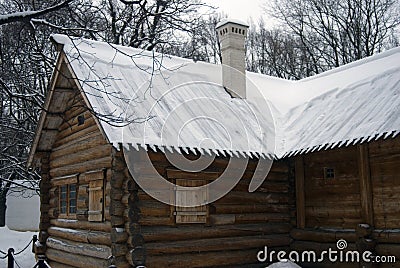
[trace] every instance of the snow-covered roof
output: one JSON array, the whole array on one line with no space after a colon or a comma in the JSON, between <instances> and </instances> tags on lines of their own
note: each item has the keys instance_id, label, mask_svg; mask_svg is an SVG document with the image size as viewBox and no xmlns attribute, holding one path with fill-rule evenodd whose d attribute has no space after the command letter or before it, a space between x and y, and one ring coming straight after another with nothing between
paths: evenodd
<instances>
[{"instance_id":1,"label":"snow-covered roof","mask_svg":"<svg viewBox=\"0 0 400 268\"><path fill-rule=\"evenodd\" d=\"M109 141L114 144L127 143L139 146L181 151L204 152L221 154L258 156L272 154L279 158L301 152L344 145L383 137L396 136L400 131L400 47L385 52L300 81L292 81L246 72L247 99L232 98L222 86L221 66L200 62L195 63L189 60L130 48L61 35L53 35L55 43L63 45L63 50L93 109L100 114L126 118L134 123L116 126L101 121L101 125Z\"/></svg>"},{"instance_id":2,"label":"snow-covered roof","mask_svg":"<svg viewBox=\"0 0 400 268\"><path fill-rule=\"evenodd\" d=\"M216 24L215 28L217 28L217 29L222 26L226 24L231 23L236 24L242 26L249 27L249 25L245 22L244 22L241 20L230 18L225 18L220 21L220 22Z\"/></svg>"}]
</instances>

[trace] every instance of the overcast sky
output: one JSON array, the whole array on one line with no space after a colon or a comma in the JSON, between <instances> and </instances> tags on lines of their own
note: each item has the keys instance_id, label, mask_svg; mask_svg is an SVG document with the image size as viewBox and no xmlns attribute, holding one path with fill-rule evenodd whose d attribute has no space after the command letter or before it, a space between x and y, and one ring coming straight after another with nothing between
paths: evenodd
<instances>
[{"instance_id":1,"label":"overcast sky","mask_svg":"<svg viewBox=\"0 0 400 268\"><path fill-rule=\"evenodd\" d=\"M268 18L266 14L264 14L262 7L264 3L269 2L266 0L205 0L205 2L211 5L219 8L216 12L222 12L228 15L229 18L239 19L245 22L249 22L249 17L252 17L253 21L257 22L262 15L264 21L268 23Z\"/></svg>"},{"instance_id":2,"label":"overcast sky","mask_svg":"<svg viewBox=\"0 0 400 268\"><path fill-rule=\"evenodd\" d=\"M223 12L227 14L231 18L239 19L243 21L247 22L249 17L253 18L256 22L262 14L261 5L266 0L206 0L206 2L214 6L219 8L216 12Z\"/></svg>"}]
</instances>

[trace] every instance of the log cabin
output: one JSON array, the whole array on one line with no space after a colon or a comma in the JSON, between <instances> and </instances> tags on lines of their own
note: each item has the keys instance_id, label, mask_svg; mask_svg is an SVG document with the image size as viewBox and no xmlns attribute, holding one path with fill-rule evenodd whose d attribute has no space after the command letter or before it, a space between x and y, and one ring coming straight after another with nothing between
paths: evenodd
<instances>
[{"instance_id":1,"label":"log cabin","mask_svg":"<svg viewBox=\"0 0 400 268\"><path fill-rule=\"evenodd\" d=\"M373 240L373 250L379 254L399 256L400 240L400 197L397 193L400 188L400 49L396 48L300 81L289 81L245 71L245 40L248 25L236 20L225 20L216 26L221 44L223 65L219 66L80 38L57 35L51 37L59 52L57 61L28 161L30 167L39 169L41 173L40 193L41 207L39 240L35 246L36 256L44 255L51 267L107 267L112 264L122 267L266 267L257 258L257 253L266 246L271 250L322 250L330 246L334 247L338 239L346 239L350 248L359 248ZM230 187L220 195L219 185L214 192L210 188L222 178ZM180 193L179 190L198 187L205 191ZM310 267L330 264L301 263ZM197 206L183 206L184 202L196 202ZM358 267L358 263L349 263L353 267Z\"/></svg>"}]
</instances>

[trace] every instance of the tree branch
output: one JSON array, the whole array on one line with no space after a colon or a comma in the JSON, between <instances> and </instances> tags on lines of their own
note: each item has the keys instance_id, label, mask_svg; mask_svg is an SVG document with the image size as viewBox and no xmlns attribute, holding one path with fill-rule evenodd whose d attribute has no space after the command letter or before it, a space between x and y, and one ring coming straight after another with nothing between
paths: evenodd
<instances>
[{"instance_id":1,"label":"tree branch","mask_svg":"<svg viewBox=\"0 0 400 268\"><path fill-rule=\"evenodd\" d=\"M29 21L34 18L40 17L41 16L58 10L65 7L71 2L74 0L66 0L60 3L41 10L33 11L28 11L11 13L11 14L0 15L0 25L16 22L21 21Z\"/></svg>"}]
</instances>

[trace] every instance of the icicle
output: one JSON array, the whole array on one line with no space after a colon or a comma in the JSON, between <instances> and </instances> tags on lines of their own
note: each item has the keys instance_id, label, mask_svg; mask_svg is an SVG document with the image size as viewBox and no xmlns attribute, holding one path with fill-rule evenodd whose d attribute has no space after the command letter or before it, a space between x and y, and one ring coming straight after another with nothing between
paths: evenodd
<instances>
[{"instance_id":1,"label":"icicle","mask_svg":"<svg viewBox=\"0 0 400 268\"><path fill-rule=\"evenodd\" d=\"M368 139L367 142L369 142L374 139L374 138L376 134L371 135Z\"/></svg>"},{"instance_id":2,"label":"icicle","mask_svg":"<svg viewBox=\"0 0 400 268\"><path fill-rule=\"evenodd\" d=\"M153 145L155 144L149 144L148 146L155 152L157 152L157 148Z\"/></svg>"},{"instance_id":3,"label":"icicle","mask_svg":"<svg viewBox=\"0 0 400 268\"><path fill-rule=\"evenodd\" d=\"M147 148L146 144L140 144L141 147L146 151L148 151L148 146Z\"/></svg>"},{"instance_id":4,"label":"icicle","mask_svg":"<svg viewBox=\"0 0 400 268\"><path fill-rule=\"evenodd\" d=\"M182 151L187 154L189 154L189 152L187 148L185 147L179 147L181 151Z\"/></svg>"},{"instance_id":5,"label":"icicle","mask_svg":"<svg viewBox=\"0 0 400 268\"><path fill-rule=\"evenodd\" d=\"M213 155L219 156L218 150L216 149L211 149L211 151L215 154Z\"/></svg>"},{"instance_id":6,"label":"icicle","mask_svg":"<svg viewBox=\"0 0 400 268\"><path fill-rule=\"evenodd\" d=\"M222 156L225 157L226 157L226 154L224 150L222 149L219 150L219 151Z\"/></svg>"},{"instance_id":7,"label":"icicle","mask_svg":"<svg viewBox=\"0 0 400 268\"><path fill-rule=\"evenodd\" d=\"M199 153L199 152L196 148L192 147L190 149L193 153L194 155L198 155Z\"/></svg>"},{"instance_id":8,"label":"icicle","mask_svg":"<svg viewBox=\"0 0 400 268\"><path fill-rule=\"evenodd\" d=\"M170 146L165 146L166 149L171 153L173 153L173 148Z\"/></svg>"}]
</instances>

